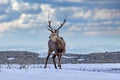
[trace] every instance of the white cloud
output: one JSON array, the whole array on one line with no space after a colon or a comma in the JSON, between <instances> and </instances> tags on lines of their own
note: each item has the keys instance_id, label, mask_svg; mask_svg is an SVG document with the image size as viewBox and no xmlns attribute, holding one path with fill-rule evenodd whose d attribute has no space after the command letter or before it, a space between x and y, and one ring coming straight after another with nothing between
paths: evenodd
<instances>
[{"instance_id":1,"label":"white cloud","mask_svg":"<svg viewBox=\"0 0 120 80\"><path fill-rule=\"evenodd\" d=\"M0 0L0 5L4 5L9 3L9 0Z\"/></svg>"},{"instance_id":2,"label":"white cloud","mask_svg":"<svg viewBox=\"0 0 120 80\"><path fill-rule=\"evenodd\" d=\"M0 26L0 33L4 31L9 29L8 25L4 23L2 23L1 25L0 23L1 28Z\"/></svg>"},{"instance_id":3,"label":"white cloud","mask_svg":"<svg viewBox=\"0 0 120 80\"><path fill-rule=\"evenodd\" d=\"M75 18L79 18L88 19L88 18L96 20L102 19L106 19L119 18L120 16L120 10L116 9L97 9L93 10L95 9L91 10L92 9L84 10L83 8L77 7L61 7L57 8L61 11L63 11L67 12L72 11L73 15L70 17ZM41 10L45 12L43 15L45 16L49 16L48 15L49 12L50 14L56 11L54 10L56 9L51 8L51 5L47 4L41 4L39 7L39 4L32 4L32 7L29 3L25 2L19 2L15 0L13 0L11 1L12 5L12 9L17 11L19 12L20 10L20 12L28 10L33 10L31 9L35 10L39 8L43 9ZM65 2L83 2L83 0L68 0ZM102 3L102 1L97 1L98 3ZM63 2L63 0L58 0L61 2ZM85 0L84 2L86 2Z\"/></svg>"},{"instance_id":4,"label":"white cloud","mask_svg":"<svg viewBox=\"0 0 120 80\"><path fill-rule=\"evenodd\" d=\"M36 3L32 4L25 2L18 2L17 0L13 0L11 1L12 9L17 11L20 12L28 10L36 10L40 8L39 6L40 5Z\"/></svg>"},{"instance_id":5,"label":"white cloud","mask_svg":"<svg viewBox=\"0 0 120 80\"><path fill-rule=\"evenodd\" d=\"M59 2L70 2L79 3L85 1L83 0L56 0Z\"/></svg>"},{"instance_id":6,"label":"white cloud","mask_svg":"<svg viewBox=\"0 0 120 80\"><path fill-rule=\"evenodd\" d=\"M96 20L98 20L103 19L101 20L106 19L119 18L120 18L120 10L114 9L95 9L94 12L94 19Z\"/></svg>"},{"instance_id":7,"label":"white cloud","mask_svg":"<svg viewBox=\"0 0 120 80\"><path fill-rule=\"evenodd\" d=\"M116 4L120 3L120 1L118 0L110 1L112 0L107 0L101 1L103 0L99 1L101 0L57 0L57 2L65 2L78 3L83 3L96 4L112 4L110 3Z\"/></svg>"},{"instance_id":8,"label":"white cloud","mask_svg":"<svg viewBox=\"0 0 120 80\"><path fill-rule=\"evenodd\" d=\"M94 35L92 36L97 35L120 35L120 30L116 29L112 29L114 30L101 31L88 31L83 33L83 34L88 35Z\"/></svg>"},{"instance_id":9,"label":"white cloud","mask_svg":"<svg viewBox=\"0 0 120 80\"><path fill-rule=\"evenodd\" d=\"M108 0L103 0L105 1L98 1L95 3L102 4L112 4L110 3L115 4L116 4L120 3L120 1L118 0L113 0L115 1L111 0L112 1ZM94 2L93 1L93 3L94 3Z\"/></svg>"},{"instance_id":10,"label":"white cloud","mask_svg":"<svg viewBox=\"0 0 120 80\"><path fill-rule=\"evenodd\" d=\"M44 25L46 25L47 27L48 14L50 14L50 19L54 20L55 19L53 19L55 15L55 14L59 9L62 12L66 11L71 12L70 16L67 17L71 17L75 19L77 18L77 19L81 18L86 19L99 20L107 19L118 18L120 17L120 10L116 9L92 9L94 10L88 9L88 10L78 7L64 7L54 8L49 4L33 4L31 7L30 3L26 3L25 1L25 3L16 1L17 0L11 0L12 6L12 8L11 9L19 12L20 10L21 12L21 16L17 19L10 22L5 22L0 24L0 26L3 26L2 28L0 27L0 32L5 32L3 31L8 30L12 28L26 28L38 26L41 27ZM86 35L87 34L92 34L90 35L99 34L109 34L107 33L114 34L120 34L120 33L119 33L117 28L113 29L112 27L108 27L108 26L112 24L119 25L120 25L120 21L116 21L112 22L111 20L105 20L107 21L99 22L94 22L80 23L76 23L71 26L69 23L67 26L70 25L71 27L67 30L71 32L72 31L82 31L80 32L84 31ZM37 14L32 14L22 13L22 11L25 11L31 9L37 9L40 8L41 10L41 12ZM58 25L60 24L58 20L55 20L56 22L52 22L56 25ZM2 15L1 14L0 19L2 19L6 18L6 15ZM7 13L7 11L9 12L11 11L10 8L7 8L10 10L6 10ZM104 26L102 25L107 25L107 27L102 27ZM77 0L76 1L76 2L79 1L78 2L83 0ZM74 0L68 0L71 2ZM106 31L106 32L104 31L105 29Z\"/></svg>"},{"instance_id":11,"label":"white cloud","mask_svg":"<svg viewBox=\"0 0 120 80\"><path fill-rule=\"evenodd\" d=\"M75 32L73 31L77 32L80 32L81 34L90 35L120 35L120 29L119 25L120 25L119 21L113 21L115 22L109 21L102 21L104 22L100 22L88 23L78 23L74 24L71 26L69 25L68 31L71 32ZM113 24L118 26L115 27L110 25L114 25Z\"/></svg>"},{"instance_id":12,"label":"white cloud","mask_svg":"<svg viewBox=\"0 0 120 80\"><path fill-rule=\"evenodd\" d=\"M118 9L103 9L105 8L99 9L98 8L92 9L85 9L82 7L60 7L59 10L64 12L68 12L72 14L70 14L71 16L69 17L76 19L82 18L83 19L98 20L105 20L117 18L119 19L120 17L120 10Z\"/></svg>"},{"instance_id":13,"label":"white cloud","mask_svg":"<svg viewBox=\"0 0 120 80\"><path fill-rule=\"evenodd\" d=\"M48 14L50 13L51 16L53 16L55 12L55 9L51 8L51 6L46 4L42 4L39 6L42 10L41 13L37 14L30 14L22 13L20 17L18 19L8 22L1 23L0 26L3 26L1 27L0 28L0 32L3 32L10 29L15 28L24 28L35 27L37 27L35 26L40 27L44 25L47 25L47 23L46 23L48 19ZM0 16L0 19L2 19L7 16L4 15L2 16ZM17 8L13 8L16 10L20 10L20 9L16 7Z\"/></svg>"},{"instance_id":14,"label":"white cloud","mask_svg":"<svg viewBox=\"0 0 120 80\"><path fill-rule=\"evenodd\" d=\"M106 20L107 21L95 22L89 22L85 23L81 23L80 22L81 26L90 27L94 27L106 25L107 26L114 24L117 25L116 22L118 21L114 21ZM112 27L112 26L111 25L111 27Z\"/></svg>"},{"instance_id":15,"label":"white cloud","mask_svg":"<svg viewBox=\"0 0 120 80\"><path fill-rule=\"evenodd\" d=\"M91 19L96 20L104 20L116 18L120 18L120 10L118 9L97 9L89 10L91 9L85 10L81 8L81 10L78 6L78 8L70 8L69 10L73 11L73 13L72 17L77 19L78 18L89 19L93 20Z\"/></svg>"},{"instance_id":16,"label":"white cloud","mask_svg":"<svg viewBox=\"0 0 120 80\"><path fill-rule=\"evenodd\" d=\"M85 11L82 9L83 10L76 11L73 15L74 18L81 18L85 19L90 17L92 12L90 11L92 10Z\"/></svg>"},{"instance_id":17,"label":"white cloud","mask_svg":"<svg viewBox=\"0 0 120 80\"><path fill-rule=\"evenodd\" d=\"M80 27L72 26L67 30L70 31L81 31L82 29Z\"/></svg>"},{"instance_id":18,"label":"white cloud","mask_svg":"<svg viewBox=\"0 0 120 80\"><path fill-rule=\"evenodd\" d=\"M41 4L40 9L41 7L42 11L38 17L40 20L47 21L48 19L48 14L50 14L50 17L53 16L56 10L57 9L52 8L51 5L45 4Z\"/></svg>"},{"instance_id":19,"label":"white cloud","mask_svg":"<svg viewBox=\"0 0 120 80\"><path fill-rule=\"evenodd\" d=\"M62 12L65 12L71 15L72 16L68 16L75 19L81 18L86 19L90 17L91 17L92 13L92 10L88 9L89 10L84 10L83 8L79 7L61 7L58 9Z\"/></svg>"},{"instance_id":20,"label":"white cloud","mask_svg":"<svg viewBox=\"0 0 120 80\"><path fill-rule=\"evenodd\" d=\"M113 24L118 25L120 24L120 22L118 21L112 21L108 20L108 21L94 22L86 22L88 23L85 22L81 23L83 22L79 23L76 23L72 25L72 26L71 25L70 23L68 26L71 26L70 28L69 29L72 27L77 27L79 28L79 27L84 30L91 30L98 29L98 26L103 26L104 25L108 26ZM100 27L101 29L103 28L101 27ZM111 25L111 27L112 27L112 26ZM72 30L73 29L71 29L71 30Z\"/></svg>"},{"instance_id":21,"label":"white cloud","mask_svg":"<svg viewBox=\"0 0 120 80\"><path fill-rule=\"evenodd\" d=\"M19 3L15 0L10 1L12 2L12 9L15 10L19 10L20 8L20 7Z\"/></svg>"},{"instance_id":22,"label":"white cloud","mask_svg":"<svg viewBox=\"0 0 120 80\"><path fill-rule=\"evenodd\" d=\"M76 11L81 10L83 9L79 7L59 7L60 11L74 11L72 12Z\"/></svg>"},{"instance_id":23,"label":"white cloud","mask_svg":"<svg viewBox=\"0 0 120 80\"><path fill-rule=\"evenodd\" d=\"M25 24L24 25L24 20L27 18L23 18L23 13L20 18L16 20L14 20L10 22L6 22L0 23L0 26L3 26L1 27L0 28L0 32L3 32L10 29L15 28L24 28L31 27L29 23ZM24 16L25 16L25 15L24 14Z\"/></svg>"},{"instance_id":24,"label":"white cloud","mask_svg":"<svg viewBox=\"0 0 120 80\"><path fill-rule=\"evenodd\" d=\"M88 35L120 35L120 28L118 28L120 27L116 28L109 26L108 27L104 26L101 26L97 27L92 27L94 28L90 27L92 28L87 31L84 31L83 34Z\"/></svg>"}]
</instances>

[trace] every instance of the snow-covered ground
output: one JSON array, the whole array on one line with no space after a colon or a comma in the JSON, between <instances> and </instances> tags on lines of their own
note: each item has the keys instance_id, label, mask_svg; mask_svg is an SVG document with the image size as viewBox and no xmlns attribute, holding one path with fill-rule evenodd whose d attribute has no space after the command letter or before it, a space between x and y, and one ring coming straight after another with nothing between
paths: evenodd
<instances>
[{"instance_id":1,"label":"snow-covered ground","mask_svg":"<svg viewBox=\"0 0 120 80\"><path fill-rule=\"evenodd\" d=\"M39 65L30 65L25 69L18 69L21 67L18 65L0 65L0 80L120 80L120 64L64 64L62 65L63 69L59 70L61 69L54 69L54 66L52 64L48 64L47 70L42 67L45 65L41 64Z\"/></svg>"}]
</instances>

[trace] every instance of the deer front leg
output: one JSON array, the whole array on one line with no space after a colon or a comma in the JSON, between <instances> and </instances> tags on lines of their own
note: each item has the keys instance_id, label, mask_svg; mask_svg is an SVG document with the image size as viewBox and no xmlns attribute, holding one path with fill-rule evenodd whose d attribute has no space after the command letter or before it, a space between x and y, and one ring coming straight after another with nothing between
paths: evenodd
<instances>
[{"instance_id":1,"label":"deer front leg","mask_svg":"<svg viewBox=\"0 0 120 80\"><path fill-rule=\"evenodd\" d=\"M44 68L46 68L47 64L50 54L47 55L49 56L47 56Z\"/></svg>"},{"instance_id":2,"label":"deer front leg","mask_svg":"<svg viewBox=\"0 0 120 80\"><path fill-rule=\"evenodd\" d=\"M53 62L55 67L56 70L57 68L55 58L56 58L56 54L55 54L51 57L53 58Z\"/></svg>"},{"instance_id":3,"label":"deer front leg","mask_svg":"<svg viewBox=\"0 0 120 80\"><path fill-rule=\"evenodd\" d=\"M58 55L58 66L61 70L61 56L63 55L59 54Z\"/></svg>"},{"instance_id":4,"label":"deer front leg","mask_svg":"<svg viewBox=\"0 0 120 80\"><path fill-rule=\"evenodd\" d=\"M44 68L48 67L47 66L48 61L49 57L52 52L51 50L48 50L48 54L46 60Z\"/></svg>"}]
</instances>

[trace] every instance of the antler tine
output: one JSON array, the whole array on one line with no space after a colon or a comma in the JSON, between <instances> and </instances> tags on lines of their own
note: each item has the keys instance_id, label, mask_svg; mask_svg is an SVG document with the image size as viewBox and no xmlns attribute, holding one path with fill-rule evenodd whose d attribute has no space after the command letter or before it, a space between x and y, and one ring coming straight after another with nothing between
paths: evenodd
<instances>
[{"instance_id":1,"label":"antler tine","mask_svg":"<svg viewBox=\"0 0 120 80\"><path fill-rule=\"evenodd\" d=\"M61 23L60 27L55 31L57 31L64 25L66 21L67 15L65 13L65 18L63 22L64 23Z\"/></svg>"},{"instance_id":2,"label":"antler tine","mask_svg":"<svg viewBox=\"0 0 120 80\"><path fill-rule=\"evenodd\" d=\"M52 20L49 21L48 19L48 26L52 31L53 29L51 26L51 24Z\"/></svg>"},{"instance_id":3,"label":"antler tine","mask_svg":"<svg viewBox=\"0 0 120 80\"><path fill-rule=\"evenodd\" d=\"M50 28L46 28L50 31L53 32L53 30L49 29Z\"/></svg>"},{"instance_id":4,"label":"antler tine","mask_svg":"<svg viewBox=\"0 0 120 80\"><path fill-rule=\"evenodd\" d=\"M53 27L52 29L51 24L52 20L49 20L49 14L48 16L48 28L49 26L48 30L52 32L53 32ZM50 28L50 29L49 30L49 28Z\"/></svg>"}]
</instances>

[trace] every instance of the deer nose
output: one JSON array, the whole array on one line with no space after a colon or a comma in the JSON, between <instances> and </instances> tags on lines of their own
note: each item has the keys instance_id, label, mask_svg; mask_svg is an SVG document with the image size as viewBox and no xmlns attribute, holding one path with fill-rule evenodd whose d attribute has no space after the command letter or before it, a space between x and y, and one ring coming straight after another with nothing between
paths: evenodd
<instances>
[{"instance_id":1,"label":"deer nose","mask_svg":"<svg viewBox=\"0 0 120 80\"><path fill-rule=\"evenodd\" d=\"M49 37L50 39L50 36Z\"/></svg>"}]
</instances>

